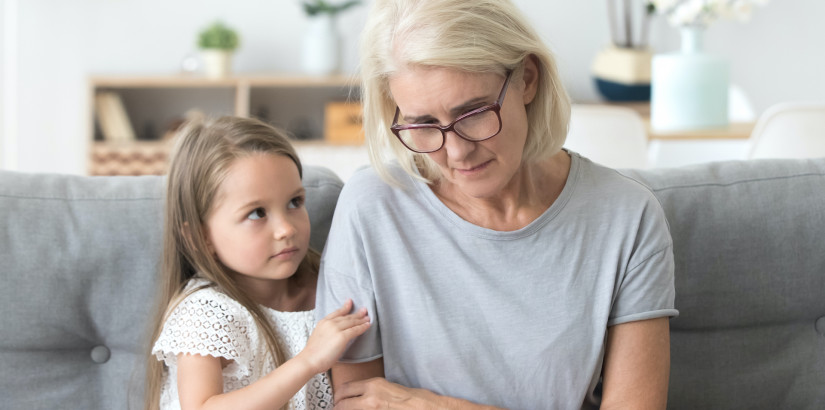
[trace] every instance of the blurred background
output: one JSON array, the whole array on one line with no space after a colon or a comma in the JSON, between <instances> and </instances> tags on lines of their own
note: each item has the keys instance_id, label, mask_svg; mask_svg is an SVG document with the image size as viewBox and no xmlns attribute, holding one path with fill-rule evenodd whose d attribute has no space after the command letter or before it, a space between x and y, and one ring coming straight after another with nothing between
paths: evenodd
<instances>
[{"instance_id":1,"label":"blurred background","mask_svg":"<svg viewBox=\"0 0 825 410\"><path fill-rule=\"evenodd\" d=\"M236 30L241 40L231 63L233 75L289 76L306 74L302 62L302 40L311 23L299 0L0 0L0 164L0 168L31 172L88 173L90 147L100 136L93 121L94 93L90 91L90 78L116 76L176 76L188 71L190 76L202 76L203 62L198 53L198 33L217 19ZM757 116L776 103L793 100L825 100L825 0L774 0L753 13L750 22L718 21L705 32L705 50L729 60L731 81L744 91ZM597 53L611 42L608 12L610 0L513 0L529 18L556 54L563 81L575 103L583 104L604 102L594 84L591 67ZM371 2L367 0L339 14L337 21L341 42L340 73L345 77L357 74L357 40ZM678 50L681 34L663 18L653 17L648 28L649 46L653 54ZM132 122L139 139L143 133L167 127L168 118L155 124ZM273 109L253 106L243 108L251 114L272 115ZM191 94L187 99L225 98L220 96ZM283 98L300 102L301 90ZM344 87L334 81L332 88ZM171 93L162 98L175 99Z\"/></svg>"}]
</instances>

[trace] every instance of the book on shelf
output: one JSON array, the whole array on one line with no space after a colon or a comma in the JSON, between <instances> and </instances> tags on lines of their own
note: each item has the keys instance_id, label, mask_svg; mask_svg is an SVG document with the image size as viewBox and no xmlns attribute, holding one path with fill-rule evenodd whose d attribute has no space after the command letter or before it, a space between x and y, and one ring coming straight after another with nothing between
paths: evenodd
<instances>
[{"instance_id":1,"label":"book on shelf","mask_svg":"<svg viewBox=\"0 0 825 410\"><path fill-rule=\"evenodd\" d=\"M118 94L114 92L100 92L95 95L95 108L99 125L105 141L120 142L126 142L135 140L135 133L125 108L122 100Z\"/></svg>"}]
</instances>

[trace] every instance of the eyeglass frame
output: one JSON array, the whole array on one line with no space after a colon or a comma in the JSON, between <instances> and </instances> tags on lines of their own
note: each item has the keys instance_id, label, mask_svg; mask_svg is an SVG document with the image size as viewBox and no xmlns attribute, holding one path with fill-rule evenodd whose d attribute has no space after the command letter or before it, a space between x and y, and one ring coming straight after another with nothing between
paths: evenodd
<instances>
[{"instance_id":1,"label":"eyeglass frame","mask_svg":"<svg viewBox=\"0 0 825 410\"><path fill-rule=\"evenodd\" d=\"M503 127L500 112L509 84L512 73L511 69L507 74L498 98L494 103L480 107L460 115L456 119L446 126L442 126L437 124L409 124L401 125L397 123L400 113L400 108L397 106L392 124L390 129L402 144L408 149L416 153L430 153L435 152L443 148L446 142L446 134L451 131L464 140L472 142L482 142L498 135ZM498 130L488 137L480 139L472 139L463 135L455 129L455 125L462 120L472 116L476 115L492 110L496 113L499 124ZM413 129L424 129L426 128L439 129L442 136L442 142L437 149L421 151L412 148L406 144L400 134L401 131Z\"/></svg>"}]
</instances>

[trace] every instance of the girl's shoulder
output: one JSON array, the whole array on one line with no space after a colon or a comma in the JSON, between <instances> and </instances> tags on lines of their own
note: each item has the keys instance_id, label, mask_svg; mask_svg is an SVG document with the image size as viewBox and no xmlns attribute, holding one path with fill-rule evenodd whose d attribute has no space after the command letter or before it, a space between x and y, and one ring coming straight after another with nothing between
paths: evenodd
<instances>
[{"instance_id":1,"label":"girl's shoulder","mask_svg":"<svg viewBox=\"0 0 825 410\"><path fill-rule=\"evenodd\" d=\"M177 303L167 315L160 334L153 347L153 354L170 364L174 363L176 354L190 353L220 357L246 364L250 359L250 349L254 350L254 346L257 339L257 331L250 313L239 303L206 281L194 279L184 288L186 296Z\"/></svg>"},{"instance_id":2,"label":"girl's shoulder","mask_svg":"<svg viewBox=\"0 0 825 410\"><path fill-rule=\"evenodd\" d=\"M182 313L186 316L193 317L205 316L212 319L211 321L223 319L242 319L246 316L250 315L246 308L240 303L223 292L212 283L204 279L196 278L192 278L184 289L185 296L170 313L170 317Z\"/></svg>"}]
</instances>

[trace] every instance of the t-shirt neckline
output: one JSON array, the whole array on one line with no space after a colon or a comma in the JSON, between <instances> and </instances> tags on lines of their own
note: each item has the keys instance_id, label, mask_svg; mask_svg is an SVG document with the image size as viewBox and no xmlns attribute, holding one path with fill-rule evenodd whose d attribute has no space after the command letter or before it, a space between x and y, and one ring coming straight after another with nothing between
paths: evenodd
<instances>
[{"instance_id":1,"label":"t-shirt neckline","mask_svg":"<svg viewBox=\"0 0 825 410\"><path fill-rule=\"evenodd\" d=\"M573 194L579 176L581 159L577 153L565 150L570 155L571 161L570 169L562 191L553 203L538 217L522 228L512 231L499 231L479 226L462 218L440 200L426 183L410 178L415 186L422 194L432 208L449 223L465 233L483 238L501 240L514 240L532 235L556 217L566 205Z\"/></svg>"}]
</instances>

